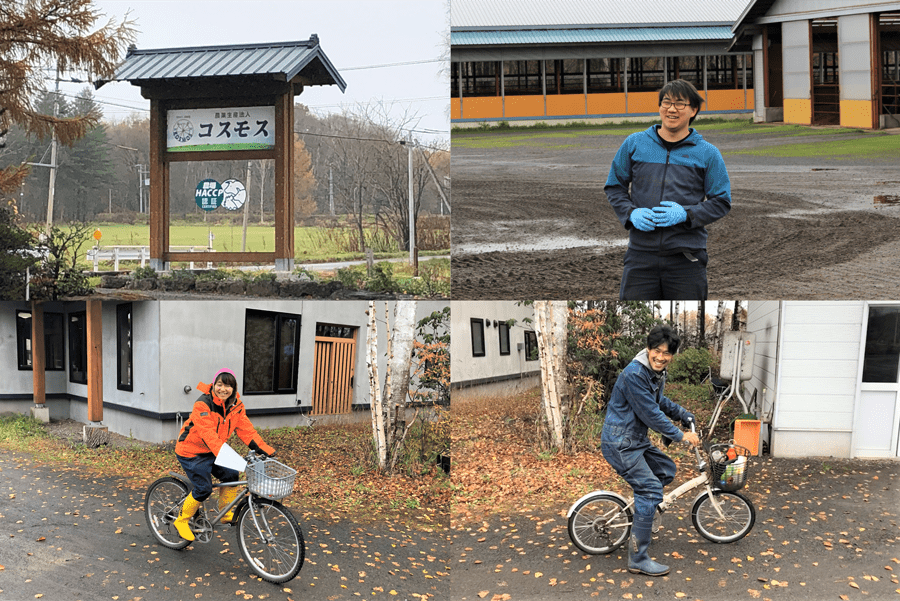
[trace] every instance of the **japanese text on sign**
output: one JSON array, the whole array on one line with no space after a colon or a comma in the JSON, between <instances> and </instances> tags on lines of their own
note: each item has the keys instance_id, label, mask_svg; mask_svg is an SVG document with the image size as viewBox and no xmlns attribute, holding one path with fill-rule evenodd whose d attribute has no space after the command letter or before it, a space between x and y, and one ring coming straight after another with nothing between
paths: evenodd
<instances>
[{"instance_id":1,"label":"japanese text on sign","mask_svg":"<svg viewBox=\"0 0 900 601\"><path fill-rule=\"evenodd\" d=\"M167 150L171 152L229 150L266 150L274 148L275 140L274 130L275 118L275 109L271 106L257 107L220 108L208 109L180 109L167 111Z\"/></svg>"}]
</instances>

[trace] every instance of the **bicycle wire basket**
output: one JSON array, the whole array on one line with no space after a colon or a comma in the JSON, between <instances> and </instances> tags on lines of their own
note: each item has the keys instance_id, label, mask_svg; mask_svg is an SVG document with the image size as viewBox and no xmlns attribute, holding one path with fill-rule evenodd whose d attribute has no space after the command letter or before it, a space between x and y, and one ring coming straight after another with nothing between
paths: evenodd
<instances>
[{"instance_id":1,"label":"bicycle wire basket","mask_svg":"<svg viewBox=\"0 0 900 601\"><path fill-rule=\"evenodd\" d=\"M743 488L746 483L749 470L751 452L747 448L737 445L732 442L726 443L714 444L709 447L710 468L713 486L727 492L733 492Z\"/></svg>"},{"instance_id":2,"label":"bicycle wire basket","mask_svg":"<svg viewBox=\"0 0 900 601\"><path fill-rule=\"evenodd\" d=\"M246 465L246 473L249 490L254 494L273 500L284 498L292 492L297 471L273 458Z\"/></svg>"}]
</instances>

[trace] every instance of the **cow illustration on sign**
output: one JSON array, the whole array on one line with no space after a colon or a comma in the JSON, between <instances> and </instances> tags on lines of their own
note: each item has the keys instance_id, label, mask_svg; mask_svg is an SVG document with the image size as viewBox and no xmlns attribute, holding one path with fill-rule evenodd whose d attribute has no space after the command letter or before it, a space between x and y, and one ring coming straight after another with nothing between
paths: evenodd
<instances>
[{"instance_id":1,"label":"cow illustration on sign","mask_svg":"<svg viewBox=\"0 0 900 601\"><path fill-rule=\"evenodd\" d=\"M235 179L228 179L222 183L223 196L222 205L229 210L235 210L239 209L244 205L246 198L246 190L243 184L239 181Z\"/></svg>"}]
</instances>

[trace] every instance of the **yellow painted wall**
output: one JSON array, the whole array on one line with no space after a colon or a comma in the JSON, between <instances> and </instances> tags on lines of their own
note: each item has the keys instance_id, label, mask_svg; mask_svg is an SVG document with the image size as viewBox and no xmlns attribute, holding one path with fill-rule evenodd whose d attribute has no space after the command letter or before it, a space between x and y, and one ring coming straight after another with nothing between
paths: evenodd
<instances>
[{"instance_id":1,"label":"yellow painted wall","mask_svg":"<svg viewBox=\"0 0 900 601\"><path fill-rule=\"evenodd\" d=\"M854 127L871 129L873 127L872 110L873 101L869 100L840 100L840 125L844 127Z\"/></svg>"},{"instance_id":2,"label":"yellow painted wall","mask_svg":"<svg viewBox=\"0 0 900 601\"><path fill-rule=\"evenodd\" d=\"M784 108L784 122L786 123L810 125L812 112L810 99L791 99L785 98L783 106Z\"/></svg>"},{"instance_id":3,"label":"yellow painted wall","mask_svg":"<svg viewBox=\"0 0 900 601\"><path fill-rule=\"evenodd\" d=\"M582 94L567 94L561 95L547 96L547 116L585 115L585 96Z\"/></svg>"},{"instance_id":4,"label":"yellow painted wall","mask_svg":"<svg viewBox=\"0 0 900 601\"><path fill-rule=\"evenodd\" d=\"M462 104L461 99L457 98L451 98L451 119L461 119L461 108Z\"/></svg>"},{"instance_id":5,"label":"yellow painted wall","mask_svg":"<svg viewBox=\"0 0 900 601\"><path fill-rule=\"evenodd\" d=\"M659 109L659 97L658 92L629 92L628 97L628 114L641 113L658 113Z\"/></svg>"},{"instance_id":6,"label":"yellow painted wall","mask_svg":"<svg viewBox=\"0 0 900 601\"><path fill-rule=\"evenodd\" d=\"M501 97L471 97L462 99L462 117L466 119L490 119L502 117L502 101Z\"/></svg>"},{"instance_id":7,"label":"yellow painted wall","mask_svg":"<svg viewBox=\"0 0 900 601\"><path fill-rule=\"evenodd\" d=\"M588 94L587 99L588 108L587 113L592 115L615 114L623 114L626 112L625 107L625 93L597 93L595 94Z\"/></svg>"},{"instance_id":8,"label":"yellow painted wall","mask_svg":"<svg viewBox=\"0 0 900 601\"><path fill-rule=\"evenodd\" d=\"M534 117L539 118L544 116L544 97L540 95L534 96L506 96L505 117Z\"/></svg>"},{"instance_id":9,"label":"yellow painted wall","mask_svg":"<svg viewBox=\"0 0 900 601\"><path fill-rule=\"evenodd\" d=\"M731 88L730 90L708 90L708 98L704 110L714 111L735 110L741 110L745 109L745 98L743 89L736 90ZM748 100L752 98L753 90L747 89Z\"/></svg>"}]
</instances>

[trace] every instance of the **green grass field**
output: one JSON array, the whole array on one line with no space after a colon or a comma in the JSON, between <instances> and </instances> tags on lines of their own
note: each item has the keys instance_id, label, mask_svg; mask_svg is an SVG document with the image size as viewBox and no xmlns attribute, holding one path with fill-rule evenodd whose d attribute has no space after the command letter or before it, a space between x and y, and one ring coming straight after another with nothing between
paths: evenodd
<instances>
[{"instance_id":1,"label":"green grass field","mask_svg":"<svg viewBox=\"0 0 900 601\"><path fill-rule=\"evenodd\" d=\"M844 157L848 159L875 158L886 159L895 158L900 155L900 136L873 133L860 138L841 140L833 140L799 144L790 144L738 151L729 151L730 155L739 154L772 157L815 157L830 158L839 160Z\"/></svg>"},{"instance_id":2,"label":"green grass field","mask_svg":"<svg viewBox=\"0 0 900 601\"><path fill-rule=\"evenodd\" d=\"M539 146L545 148L560 148L573 147L593 136L604 135L625 137L633 133L643 131L651 125L647 123L615 124L570 124L563 126L492 127L477 129L455 129L452 134L452 143L454 147L477 149L496 148L512 148L522 146ZM731 135L758 135L762 134L783 137L853 134L862 133L859 129L814 128L798 125L778 125L756 124L741 120L699 119L692 125L702 133L709 131ZM552 144L558 141L562 143Z\"/></svg>"},{"instance_id":3,"label":"green grass field","mask_svg":"<svg viewBox=\"0 0 900 601\"><path fill-rule=\"evenodd\" d=\"M202 224L182 225L171 224L170 229L170 247L192 246L206 248L210 231L214 235L213 248L219 252L238 252L242 250L242 229L240 225L215 224L206 225ZM336 240L337 234L328 235L326 228L296 227L295 232L295 259L299 262L319 262L362 258L362 253L349 252ZM100 246L149 246L149 225L137 225L105 223L96 226L101 232ZM272 225L248 225L246 251L251 252L273 252L275 248L275 231ZM377 259L395 255L400 256L406 253L394 247L391 252L376 252Z\"/></svg>"}]
</instances>

